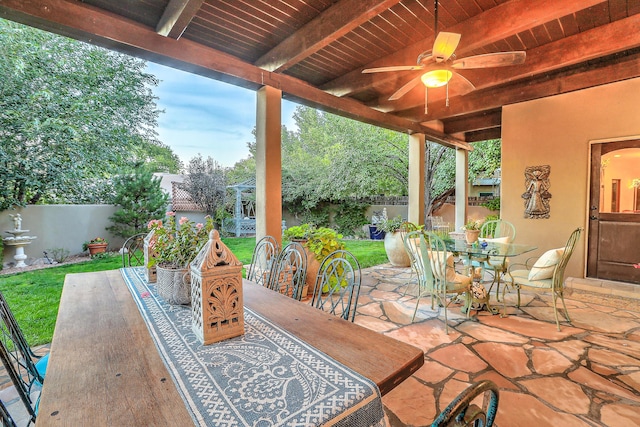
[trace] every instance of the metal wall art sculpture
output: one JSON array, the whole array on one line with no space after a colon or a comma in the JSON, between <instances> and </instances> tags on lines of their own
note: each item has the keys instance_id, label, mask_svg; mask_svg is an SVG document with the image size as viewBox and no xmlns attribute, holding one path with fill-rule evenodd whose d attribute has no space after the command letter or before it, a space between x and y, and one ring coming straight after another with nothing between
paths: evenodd
<instances>
[{"instance_id":1,"label":"metal wall art sculpture","mask_svg":"<svg viewBox=\"0 0 640 427\"><path fill-rule=\"evenodd\" d=\"M542 166L533 166L525 168L525 185L526 191L522 196L525 200L525 212L524 217L531 219L541 219L550 217L550 208L549 199L553 196L549 193L550 183L549 179L550 171L550 165L544 165Z\"/></svg>"}]
</instances>

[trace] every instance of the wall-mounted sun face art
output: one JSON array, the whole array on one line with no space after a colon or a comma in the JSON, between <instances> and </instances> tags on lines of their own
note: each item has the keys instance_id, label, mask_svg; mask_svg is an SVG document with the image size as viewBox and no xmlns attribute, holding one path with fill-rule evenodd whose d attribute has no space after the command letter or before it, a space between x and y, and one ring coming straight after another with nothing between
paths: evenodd
<instances>
[{"instance_id":1,"label":"wall-mounted sun face art","mask_svg":"<svg viewBox=\"0 0 640 427\"><path fill-rule=\"evenodd\" d=\"M542 166L533 166L525 168L525 192L521 197L525 199L525 210L524 217L531 219L544 219L550 217L550 207L549 200L552 196L549 191L550 185L549 177L550 173L550 165L544 165Z\"/></svg>"}]
</instances>

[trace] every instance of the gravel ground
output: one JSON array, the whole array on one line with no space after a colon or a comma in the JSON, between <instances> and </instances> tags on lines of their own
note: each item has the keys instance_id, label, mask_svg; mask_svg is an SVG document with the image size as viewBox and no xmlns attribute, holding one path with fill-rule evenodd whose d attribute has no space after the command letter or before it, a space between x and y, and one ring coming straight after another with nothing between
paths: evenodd
<instances>
[{"instance_id":1,"label":"gravel ground","mask_svg":"<svg viewBox=\"0 0 640 427\"><path fill-rule=\"evenodd\" d=\"M16 267L8 268L3 268L0 272L0 276L12 274L19 273L53 267L76 263L90 260L90 257L87 255L77 255L68 257L65 261L61 263L49 264L41 258L26 267L22 268L14 268Z\"/></svg>"}]
</instances>

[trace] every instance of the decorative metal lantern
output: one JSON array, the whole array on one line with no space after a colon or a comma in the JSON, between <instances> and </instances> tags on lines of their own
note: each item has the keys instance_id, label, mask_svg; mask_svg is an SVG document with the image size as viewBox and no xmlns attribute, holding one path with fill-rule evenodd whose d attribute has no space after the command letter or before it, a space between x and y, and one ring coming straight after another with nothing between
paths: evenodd
<instances>
[{"instance_id":1,"label":"decorative metal lantern","mask_svg":"<svg viewBox=\"0 0 640 427\"><path fill-rule=\"evenodd\" d=\"M221 240L217 230L211 230L208 241L190 264L191 272L191 292L192 328L197 337L206 345L244 334L244 322L242 280L242 264Z\"/></svg>"},{"instance_id":2,"label":"decorative metal lantern","mask_svg":"<svg viewBox=\"0 0 640 427\"><path fill-rule=\"evenodd\" d=\"M156 283L157 279L157 273L155 265L153 267L149 267L149 263L151 259L155 257L155 253L153 248L156 239L154 235L154 231L153 230L147 234L144 239L144 244L143 248L144 258L145 276L148 283Z\"/></svg>"}]
</instances>

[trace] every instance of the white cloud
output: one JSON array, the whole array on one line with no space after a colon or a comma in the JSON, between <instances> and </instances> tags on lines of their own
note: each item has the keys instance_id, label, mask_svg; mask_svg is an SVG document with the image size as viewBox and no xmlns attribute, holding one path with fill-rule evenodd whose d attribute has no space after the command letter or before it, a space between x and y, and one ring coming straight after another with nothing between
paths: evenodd
<instances>
[{"instance_id":1,"label":"white cloud","mask_svg":"<svg viewBox=\"0 0 640 427\"><path fill-rule=\"evenodd\" d=\"M160 140L171 148L185 164L193 157L200 153L205 158L210 156L224 166L231 166L249 155L247 143L254 140L252 132L255 125L256 103L256 93L250 90L149 62L147 72L156 76L161 82L154 90L157 100L158 108L165 111L159 118L159 126L158 131ZM289 130L294 128L292 115L297 104L283 100L282 107L282 120Z\"/></svg>"}]
</instances>

